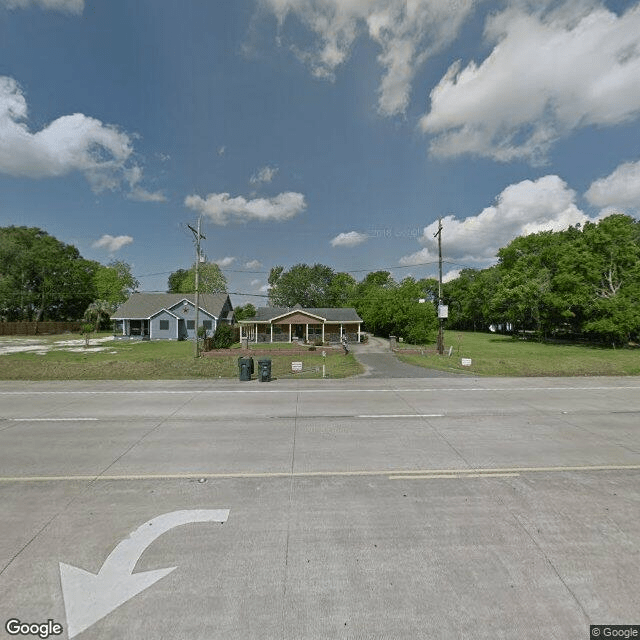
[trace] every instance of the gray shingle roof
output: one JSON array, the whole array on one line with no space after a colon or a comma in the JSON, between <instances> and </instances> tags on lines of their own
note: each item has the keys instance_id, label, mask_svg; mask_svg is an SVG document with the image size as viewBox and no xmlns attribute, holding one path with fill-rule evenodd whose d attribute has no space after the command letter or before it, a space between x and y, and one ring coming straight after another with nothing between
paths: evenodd
<instances>
[{"instance_id":1,"label":"gray shingle roof","mask_svg":"<svg viewBox=\"0 0 640 640\"><path fill-rule=\"evenodd\" d=\"M130 298L117 309L112 316L113 319L148 319L162 309L169 309L183 300L187 300L195 304L195 294L153 293L146 293L141 292L131 294ZM225 293L217 294L199 294L199 306L215 317L220 318L225 303L229 295Z\"/></svg>"},{"instance_id":2,"label":"gray shingle roof","mask_svg":"<svg viewBox=\"0 0 640 640\"><path fill-rule=\"evenodd\" d=\"M298 311L303 313L305 312L323 318L330 322L363 322L354 308L301 308L298 306L292 308L270 307L260 307L256 309L256 315L252 318L247 318L239 322L268 322L280 316Z\"/></svg>"}]
</instances>

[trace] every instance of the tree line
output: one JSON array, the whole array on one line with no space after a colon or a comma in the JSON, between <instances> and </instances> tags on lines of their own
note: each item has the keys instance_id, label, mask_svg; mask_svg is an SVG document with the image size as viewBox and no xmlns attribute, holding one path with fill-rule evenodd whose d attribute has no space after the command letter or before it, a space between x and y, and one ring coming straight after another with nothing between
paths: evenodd
<instances>
[{"instance_id":1,"label":"tree line","mask_svg":"<svg viewBox=\"0 0 640 640\"><path fill-rule=\"evenodd\" d=\"M0 228L0 321L58 321L77 320L83 318L86 312L99 318L126 300L130 293L138 287L139 283L132 275L128 264L121 261L113 261L106 265L83 258L76 247L63 243L39 228L11 226Z\"/></svg>"},{"instance_id":2,"label":"tree line","mask_svg":"<svg viewBox=\"0 0 640 640\"><path fill-rule=\"evenodd\" d=\"M463 269L457 278L443 284L442 300L449 308L448 329L487 331L491 325L541 339L555 338L580 339L616 345L626 344L640 339L640 222L627 215L613 214L597 222L569 228L563 231L548 231L516 238L497 253L498 264L485 269ZM417 280L408 277L397 283L387 271L371 272L359 283L349 273L336 273L328 266L298 264L287 271L281 266L272 267L269 277L269 303L273 306L334 307L347 306L355 307L369 331L385 336L396 335L414 343L434 342L437 327L436 308L439 284L432 278Z\"/></svg>"},{"instance_id":3,"label":"tree line","mask_svg":"<svg viewBox=\"0 0 640 640\"><path fill-rule=\"evenodd\" d=\"M579 338L618 346L640 338L640 223L629 216L614 214L594 223L561 231L549 231L516 238L507 246L498 251L498 264L483 270L464 269L456 279L443 285L443 298L449 306L448 327L468 330L485 329L491 324L511 325L514 331L531 334L541 338Z\"/></svg>"},{"instance_id":4,"label":"tree line","mask_svg":"<svg viewBox=\"0 0 640 640\"><path fill-rule=\"evenodd\" d=\"M450 308L446 329L487 331L491 324L541 338L580 338L617 345L640 339L640 223L628 215L614 214L594 223L519 237L497 252L498 264L485 269L463 269L458 277L442 285L442 300ZM99 325L140 285L126 262L114 261L106 265L84 259L75 247L62 243L39 228L13 227L0 228L0 320L76 320L83 317ZM384 336L395 335L418 345L436 341L438 282L432 278L394 280L389 271L371 271L361 280L322 264L296 264L287 270L282 266L273 266L268 275L270 307L355 307L369 331ZM199 290L205 294L227 290L227 280L218 265L211 263L199 264ZM188 269L178 269L169 275L167 292L192 294L195 290L195 264ZM236 319L255 316L255 307L251 304L235 308Z\"/></svg>"},{"instance_id":5,"label":"tree line","mask_svg":"<svg viewBox=\"0 0 640 640\"><path fill-rule=\"evenodd\" d=\"M132 274L130 265L117 259L105 265L82 257L76 247L62 242L37 227L11 226L0 228L0 321L63 321L83 319L97 326L107 327L111 315L141 284ZM227 281L217 264L203 263L199 269L199 290L204 293L227 291ZM169 275L167 291L171 293L193 293L195 289L195 264L189 269L179 269Z\"/></svg>"}]
</instances>

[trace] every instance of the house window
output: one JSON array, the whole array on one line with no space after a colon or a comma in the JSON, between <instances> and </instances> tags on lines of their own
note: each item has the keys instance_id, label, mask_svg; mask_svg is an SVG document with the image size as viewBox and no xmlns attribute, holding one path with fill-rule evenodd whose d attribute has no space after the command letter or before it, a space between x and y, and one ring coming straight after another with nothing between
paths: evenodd
<instances>
[{"instance_id":1,"label":"house window","mask_svg":"<svg viewBox=\"0 0 640 640\"><path fill-rule=\"evenodd\" d=\"M169 321L167 320L160 320L159 323L159 329L162 331L168 331L169 329Z\"/></svg>"},{"instance_id":2,"label":"house window","mask_svg":"<svg viewBox=\"0 0 640 640\"><path fill-rule=\"evenodd\" d=\"M194 330L195 328L195 320L187 320L187 330Z\"/></svg>"},{"instance_id":3,"label":"house window","mask_svg":"<svg viewBox=\"0 0 640 640\"><path fill-rule=\"evenodd\" d=\"M203 326L205 330L211 331L212 329L212 321L210 320L204 320L203 322Z\"/></svg>"}]
</instances>

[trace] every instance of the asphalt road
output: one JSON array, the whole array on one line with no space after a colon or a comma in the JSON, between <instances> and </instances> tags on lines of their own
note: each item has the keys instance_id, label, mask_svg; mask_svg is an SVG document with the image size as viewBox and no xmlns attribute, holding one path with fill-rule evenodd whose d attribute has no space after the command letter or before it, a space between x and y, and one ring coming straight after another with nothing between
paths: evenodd
<instances>
[{"instance_id":1,"label":"asphalt road","mask_svg":"<svg viewBox=\"0 0 640 640\"><path fill-rule=\"evenodd\" d=\"M588 639L590 624L640 624L640 378L524 379L355 379L340 381L201 382L0 383L0 638L24 623L60 624L60 634L48 637L92 639L368 639Z\"/></svg>"}]
</instances>

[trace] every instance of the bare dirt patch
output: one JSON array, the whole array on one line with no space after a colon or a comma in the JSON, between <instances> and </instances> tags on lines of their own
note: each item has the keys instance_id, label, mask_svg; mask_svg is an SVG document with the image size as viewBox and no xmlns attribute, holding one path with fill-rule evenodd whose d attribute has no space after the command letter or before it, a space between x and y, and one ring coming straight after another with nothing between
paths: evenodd
<instances>
[{"instance_id":1,"label":"bare dirt patch","mask_svg":"<svg viewBox=\"0 0 640 640\"><path fill-rule=\"evenodd\" d=\"M87 348L84 338L51 340L34 338L22 338L18 337L4 338L0 338L0 355L25 352L32 352L40 354L44 354L53 350L78 351L89 353L104 351L110 348L109 346L101 346L105 343L114 341L112 336L91 339Z\"/></svg>"}]
</instances>

